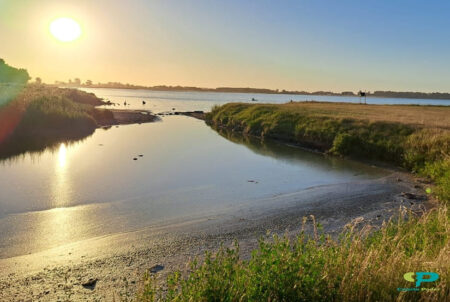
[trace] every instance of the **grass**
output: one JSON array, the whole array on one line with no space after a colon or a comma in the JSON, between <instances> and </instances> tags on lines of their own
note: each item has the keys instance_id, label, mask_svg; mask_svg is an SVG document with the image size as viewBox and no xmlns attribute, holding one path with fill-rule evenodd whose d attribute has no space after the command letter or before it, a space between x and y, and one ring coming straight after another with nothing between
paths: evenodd
<instances>
[{"instance_id":1,"label":"grass","mask_svg":"<svg viewBox=\"0 0 450 302\"><path fill-rule=\"evenodd\" d=\"M380 230L374 231L367 225L358 230L353 223L336 240L320 232L320 228L312 216L310 223L314 228L313 234L308 235L303 231L308 221L305 217L300 235L294 240L284 237L275 236L269 241L261 240L257 249L253 251L250 261L240 259L238 243L234 248L222 248L215 254L208 253L202 262L193 261L189 274L183 275L178 272L171 274L163 287L158 286L153 275L147 274L144 278L143 286L136 297L138 301L374 301L448 301L450 297L450 250L449 239L450 229L448 207L450 184L450 108L425 106L380 106L320 103L297 103L281 105L258 105L237 103L216 107L207 116L207 122L217 128L226 128L256 136L273 138L319 149L330 154L382 161L398 165L430 178L436 184L432 191L441 202L432 210L419 216L400 208L399 217L384 224ZM439 273L440 279L436 282L425 284L421 292L401 292L397 288L414 288L414 284L404 280L403 273L421 271Z\"/></svg>"},{"instance_id":2,"label":"grass","mask_svg":"<svg viewBox=\"0 0 450 302\"><path fill-rule=\"evenodd\" d=\"M63 89L41 85L31 85L23 86L17 85L15 86L0 87L0 157L7 157L28 151L39 150L60 142L84 137L92 133L102 121L113 119L111 111L95 109L95 105L102 105L102 101L94 95L73 89Z\"/></svg>"},{"instance_id":3,"label":"grass","mask_svg":"<svg viewBox=\"0 0 450 302\"><path fill-rule=\"evenodd\" d=\"M338 242L314 229L314 235L308 236L303 230L293 242L286 237L273 236L272 242L260 240L258 249L254 250L250 260L242 260L239 255L239 247L236 243L234 248L221 248L215 255L207 254L205 260L200 264L195 262L191 264L191 272L186 279L179 273L174 273L168 279L166 289L157 287L152 275L145 275L143 288L138 295L138 301L337 301L445 301L450 295L448 273L450 267L448 236L450 229L448 214L444 208L439 208L421 217L410 216L406 219L408 214L403 213L400 220L388 222L381 230L370 233L368 228L356 232L352 224ZM436 288L432 291L412 292L399 292L396 288L410 288L415 286L404 279L402 274L413 271L430 271L439 273L441 277L440 282L426 284L423 288ZM309 222L316 226L313 216Z\"/></svg>"}]
</instances>

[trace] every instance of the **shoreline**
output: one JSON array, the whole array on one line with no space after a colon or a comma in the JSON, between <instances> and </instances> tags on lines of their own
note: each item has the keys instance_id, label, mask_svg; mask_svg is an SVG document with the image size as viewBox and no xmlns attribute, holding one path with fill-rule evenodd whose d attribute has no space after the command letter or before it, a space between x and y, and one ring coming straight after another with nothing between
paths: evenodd
<instances>
[{"instance_id":1,"label":"shoreline","mask_svg":"<svg viewBox=\"0 0 450 302\"><path fill-rule=\"evenodd\" d=\"M258 201L259 207L250 204L222 213L217 213L201 217L194 217L168 224L154 225L135 231L92 238L32 254L0 259L0 299L13 300L41 299L45 301L50 301L70 296L71 301L92 300L98 299L112 301L114 292L117 300L119 293L134 294L140 285L140 281L144 273L157 264L165 268L156 275L158 282L163 282L168 273L176 270L187 271L186 263L196 257L202 258L206 250L215 251L223 244L228 247L235 239L239 241L243 258L248 258L252 249L257 248L257 240L261 237L268 238L267 233L295 236L300 229L302 217L312 215L324 226L324 232L337 235L345 225L352 222L372 225L376 228L380 227L383 221L396 214L401 205L418 213L433 206L425 197L421 182L406 173L393 172L388 176L373 180L314 187L297 192L270 197ZM81 284L89 279L98 279L95 289L87 289ZM406 198L401 192L411 193L414 199Z\"/></svg>"},{"instance_id":2,"label":"shoreline","mask_svg":"<svg viewBox=\"0 0 450 302\"><path fill-rule=\"evenodd\" d=\"M137 110L115 109L106 109L111 112L114 118L104 123L100 122L99 127L105 127L114 125L118 125L137 124L154 122L160 120L157 116L152 114L152 112L148 110Z\"/></svg>"}]
</instances>

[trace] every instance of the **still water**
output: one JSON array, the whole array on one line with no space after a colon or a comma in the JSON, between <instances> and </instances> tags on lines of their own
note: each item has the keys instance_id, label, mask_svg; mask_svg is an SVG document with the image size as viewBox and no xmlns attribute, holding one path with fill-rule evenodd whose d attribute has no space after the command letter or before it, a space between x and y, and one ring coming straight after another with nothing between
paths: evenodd
<instances>
[{"instance_id":1,"label":"still water","mask_svg":"<svg viewBox=\"0 0 450 302\"><path fill-rule=\"evenodd\" d=\"M258 204L258 200L280 194L300 191L315 186L350 182L356 180L372 179L386 175L387 171L351 161L328 157L269 141L264 142L217 132L210 128L202 121L182 116L166 116L156 123L120 126L109 129L97 129L94 134L80 141L0 161L0 258L35 252L84 239L116 233L137 230L147 226L179 219L221 213L247 203ZM176 100L154 101L158 110L164 111L173 106L179 110L198 110L204 100L190 101L189 105ZM107 90L105 94L112 95L117 90ZM135 99L139 99L141 91L136 91ZM120 95L108 98L124 98Z\"/></svg>"}]
</instances>

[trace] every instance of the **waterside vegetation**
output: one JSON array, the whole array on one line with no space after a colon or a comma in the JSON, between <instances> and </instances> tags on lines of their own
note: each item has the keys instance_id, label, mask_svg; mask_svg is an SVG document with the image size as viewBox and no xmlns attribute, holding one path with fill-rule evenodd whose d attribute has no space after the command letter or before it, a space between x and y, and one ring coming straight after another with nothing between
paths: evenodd
<instances>
[{"instance_id":1,"label":"waterside vegetation","mask_svg":"<svg viewBox=\"0 0 450 302\"><path fill-rule=\"evenodd\" d=\"M92 134L98 126L113 120L113 114L108 110L98 109L94 106L102 105L103 101L92 94L73 89L64 89L39 85L29 84L27 85L12 85L0 88L0 157L3 158L29 151L37 151L63 141L68 141L82 138Z\"/></svg>"},{"instance_id":2,"label":"waterside vegetation","mask_svg":"<svg viewBox=\"0 0 450 302\"><path fill-rule=\"evenodd\" d=\"M279 140L322 151L330 154L368 160L391 163L431 178L438 184L438 196L445 201L450 198L449 185L450 173L450 108L445 106L367 105L340 103L308 102L296 102L278 105L266 104L253 104L233 103L214 108L206 117L208 123L217 128L227 128L248 135Z\"/></svg>"}]
</instances>

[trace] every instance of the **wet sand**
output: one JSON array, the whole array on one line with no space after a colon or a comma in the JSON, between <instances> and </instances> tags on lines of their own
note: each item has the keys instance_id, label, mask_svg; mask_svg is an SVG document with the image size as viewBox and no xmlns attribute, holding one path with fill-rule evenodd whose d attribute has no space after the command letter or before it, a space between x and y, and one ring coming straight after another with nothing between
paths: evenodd
<instances>
[{"instance_id":1,"label":"wet sand","mask_svg":"<svg viewBox=\"0 0 450 302\"><path fill-rule=\"evenodd\" d=\"M217 250L221 243L229 246L236 238L240 244L242 256L248 258L251 250L257 246L257 240L262 236L267 236L267 231L294 236L300 229L302 217L312 215L324 226L324 232L338 234L346 224L357 221L379 227L382 222L398 212L399 208L404 207L419 213L431 206L423 191L425 185L407 173L394 172L390 175L379 179L331 185L313 187L294 193L275 196L257 201L259 206L247 205L209 216L195 217L182 221L172 221L133 232L121 233L89 239L37 253L8 258L0 259L0 301L66 301L111 301L120 297L133 296L138 288L143 274L158 264L164 269L156 273L157 280L162 281L168 273L175 270L187 271L187 263L195 257L201 257L206 250Z\"/></svg>"}]
</instances>

